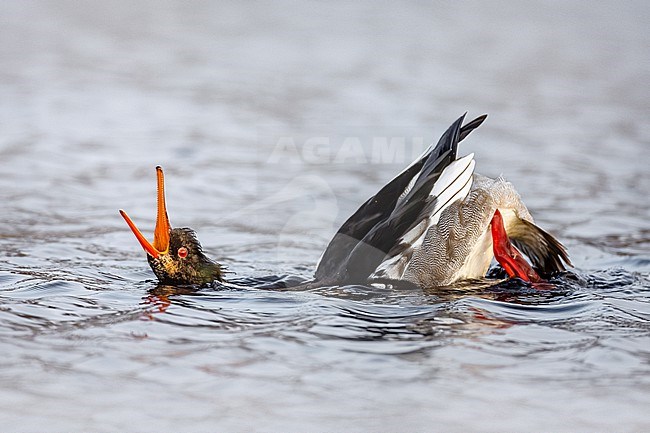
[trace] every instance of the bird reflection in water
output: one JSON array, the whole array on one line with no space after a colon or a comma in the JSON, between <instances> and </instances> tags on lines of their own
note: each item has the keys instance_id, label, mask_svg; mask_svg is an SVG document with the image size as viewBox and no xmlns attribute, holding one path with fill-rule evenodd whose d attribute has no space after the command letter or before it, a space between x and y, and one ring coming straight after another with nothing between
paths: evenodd
<instances>
[{"instance_id":1,"label":"bird reflection in water","mask_svg":"<svg viewBox=\"0 0 650 433\"><path fill-rule=\"evenodd\" d=\"M143 319L154 320L154 315L160 313L165 313L172 304L170 297L181 295L189 295L196 294L201 288L197 286L175 286L159 284L154 288L149 290L147 294L143 299L142 304L153 308L147 308L143 315Z\"/></svg>"}]
</instances>

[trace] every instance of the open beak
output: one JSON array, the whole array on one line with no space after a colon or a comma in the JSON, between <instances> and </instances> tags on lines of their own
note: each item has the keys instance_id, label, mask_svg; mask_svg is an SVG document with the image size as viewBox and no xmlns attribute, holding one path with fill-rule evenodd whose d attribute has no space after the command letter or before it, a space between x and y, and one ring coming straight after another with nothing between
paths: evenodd
<instances>
[{"instance_id":1,"label":"open beak","mask_svg":"<svg viewBox=\"0 0 650 433\"><path fill-rule=\"evenodd\" d=\"M133 232L145 251L154 258L158 258L162 254L168 253L170 238L170 232L171 228L167 214L164 190L164 174L161 166L156 166L157 176L157 213L153 245L148 241L126 213L126 212L120 209L119 212Z\"/></svg>"}]
</instances>

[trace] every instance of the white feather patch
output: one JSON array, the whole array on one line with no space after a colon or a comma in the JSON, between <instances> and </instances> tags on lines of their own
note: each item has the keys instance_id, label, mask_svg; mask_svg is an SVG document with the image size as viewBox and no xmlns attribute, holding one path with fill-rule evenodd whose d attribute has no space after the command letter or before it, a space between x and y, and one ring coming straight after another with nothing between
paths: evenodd
<instances>
[{"instance_id":1,"label":"white feather patch","mask_svg":"<svg viewBox=\"0 0 650 433\"><path fill-rule=\"evenodd\" d=\"M474 154L472 153L449 164L443 171L438 181L434 184L429 196L437 198L434 206L430 213L415 227L410 231L404 235L400 242L404 242L414 246L421 244L422 239L428 229L439 221L440 215L445 209L455 201L464 199L467 195L471 187L471 181L475 163L473 159Z\"/></svg>"},{"instance_id":2,"label":"white feather patch","mask_svg":"<svg viewBox=\"0 0 650 433\"><path fill-rule=\"evenodd\" d=\"M426 216L412 229L403 236L398 243L406 243L412 246L396 256L388 259L381 263L371 277L380 277L394 279L400 279L407 266L413 251L420 247L429 229L438 222L443 211L456 201L465 199L471 190L472 180L475 164L473 153L462 158L455 160L444 169L440 177L433 186L429 195L437 199L430 213Z\"/></svg>"}]
</instances>

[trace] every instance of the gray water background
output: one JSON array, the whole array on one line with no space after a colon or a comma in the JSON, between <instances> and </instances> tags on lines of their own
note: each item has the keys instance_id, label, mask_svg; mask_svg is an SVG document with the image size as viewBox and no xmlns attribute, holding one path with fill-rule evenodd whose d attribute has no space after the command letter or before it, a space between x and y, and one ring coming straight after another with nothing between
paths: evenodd
<instances>
[{"instance_id":1,"label":"gray water background","mask_svg":"<svg viewBox=\"0 0 650 433\"><path fill-rule=\"evenodd\" d=\"M347 2L5 1L0 6L0 422L3 431L642 431L650 430L650 149L650 8L646 2ZM488 121L461 145L461 154L476 152L477 172L513 181L538 222L566 243L576 268L549 293L509 286L432 292L345 287L294 293L252 290L177 292L157 286L142 251L116 210L123 207L150 237L155 215L155 164L165 167L171 223L196 229L206 251L240 277L287 274L308 277L337 226L465 111L471 116L489 113Z\"/></svg>"}]
</instances>

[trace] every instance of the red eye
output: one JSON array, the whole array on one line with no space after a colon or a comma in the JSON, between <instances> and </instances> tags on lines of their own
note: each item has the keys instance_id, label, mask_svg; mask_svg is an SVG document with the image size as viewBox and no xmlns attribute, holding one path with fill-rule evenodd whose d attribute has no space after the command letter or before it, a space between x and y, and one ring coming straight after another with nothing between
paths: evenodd
<instances>
[{"instance_id":1,"label":"red eye","mask_svg":"<svg viewBox=\"0 0 650 433\"><path fill-rule=\"evenodd\" d=\"M187 248L183 247L180 247L177 253L180 258L186 258L188 254L188 252Z\"/></svg>"}]
</instances>

